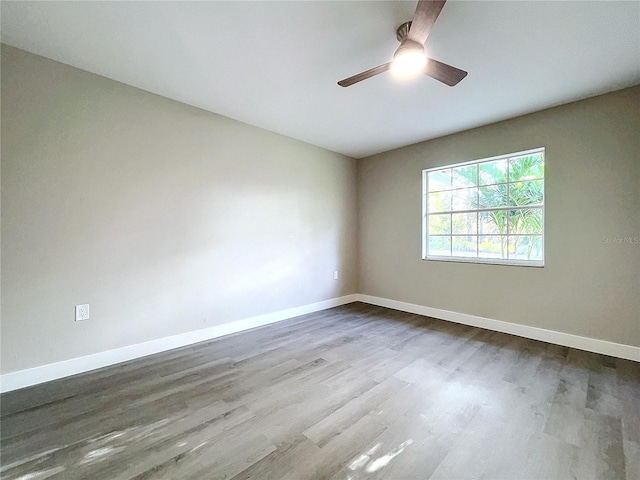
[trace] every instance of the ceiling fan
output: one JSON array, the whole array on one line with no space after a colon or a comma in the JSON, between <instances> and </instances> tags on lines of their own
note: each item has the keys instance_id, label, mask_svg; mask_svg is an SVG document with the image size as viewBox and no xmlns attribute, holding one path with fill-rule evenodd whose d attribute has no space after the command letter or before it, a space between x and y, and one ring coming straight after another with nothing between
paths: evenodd
<instances>
[{"instance_id":1,"label":"ceiling fan","mask_svg":"<svg viewBox=\"0 0 640 480\"><path fill-rule=\"evenodd\" d=\"M400 44L393 56L393 61L373 68L337 82L342 87L347 87L364 80L389 70L401 76L408 76L421 72L449 86L454 86L467 76L467 72L425 56L424 44L446 1L447 0L419 0L412 20L399 26L396 32L396 36Z\"/></svg>"}]
</instances>

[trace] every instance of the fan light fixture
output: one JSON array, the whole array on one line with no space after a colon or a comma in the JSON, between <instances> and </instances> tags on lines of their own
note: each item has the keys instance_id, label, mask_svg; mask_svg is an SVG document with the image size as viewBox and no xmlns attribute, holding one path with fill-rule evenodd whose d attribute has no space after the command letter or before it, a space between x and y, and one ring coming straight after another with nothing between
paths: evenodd
<instances>
[{"instance_id":1,"label":"fan light fixture","mask_svg":"<svg viewBox=\"0 0 640 480\"><path fill-rule=\"evenodd\" d=\"M412 20L399 26L396 31L396 39L401 43L393 56L393 60L339 81L338 85L342 87L348 87L364 80L391 70L394 75L407 77L415 74L422 73L439 81L449 86L454 86L467 76L467 72L425 56L424 44L428 37L431 29L447 0L419 0Z\"/></svg>"},{"instance_id":2,"label":"fan light fixture","mask_svg":"<svg viewBox=\"0 0 640 480\"><path fill-rule=\"evenodd\" d=\"M403 41L395 53L391 68L392 73L402 77L406 77L414 75L422 71L426 64L427 60L425 55L423 46L416 42L406 39L408 40Z\"/></svg>"}]
</instances>

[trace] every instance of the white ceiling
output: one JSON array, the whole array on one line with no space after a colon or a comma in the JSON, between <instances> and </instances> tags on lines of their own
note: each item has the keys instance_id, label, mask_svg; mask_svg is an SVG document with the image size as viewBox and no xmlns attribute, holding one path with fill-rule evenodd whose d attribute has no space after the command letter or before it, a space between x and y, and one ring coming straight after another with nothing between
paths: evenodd
<instances>
[{"instance_id":1,"label":"white ceiling","mask_svg":"<svg viewBox=\"0 0 640 480\"><path fill-rule=\"evenodd\" d=\"M453 89L425 76L402 82L387 73L347 88L337 87L337 80L389 61L397 45L395 28L412 17L416 1L346 1L56 2L2 1L1 36L2 42L148 91L357 158L640 83L640 1L568 1L560 2L524 1L448 1L425 44L428 55L468 71L469 76Z\"/></svg>"}]
</instances>

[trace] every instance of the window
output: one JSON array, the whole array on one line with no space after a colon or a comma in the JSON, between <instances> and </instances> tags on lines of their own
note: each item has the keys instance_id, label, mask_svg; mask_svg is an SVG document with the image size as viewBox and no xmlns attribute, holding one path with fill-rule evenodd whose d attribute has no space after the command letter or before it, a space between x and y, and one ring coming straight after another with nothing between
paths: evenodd
<instances>
[{"instance_id":1,"label":"window","mask_svg":"<svg viewBox=\"0 0 640 480\"><path fill-rule=\"evenodd\" d=\"M544 147L534 150L442 167L423 170L423 259L432 260L538 266L544 266Z\"/></svg>"}]
</instances>

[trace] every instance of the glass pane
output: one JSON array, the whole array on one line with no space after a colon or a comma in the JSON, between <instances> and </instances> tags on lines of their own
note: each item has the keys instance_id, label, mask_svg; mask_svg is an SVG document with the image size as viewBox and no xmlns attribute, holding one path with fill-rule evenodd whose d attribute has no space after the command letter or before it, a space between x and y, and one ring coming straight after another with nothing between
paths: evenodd
<instances>
[{"instance_id":1,"label":"glass pane","mask_svg":"<svg viewBox=\"0 0 640 480\"><path fill-rule=\"evenodd\" d=\"M544 197L544 180L535 180L533 181L528 181L511 183L509 186L509 200L511 206L520 206L542 204Z\"/></svg>"},{"instance_id":2,"label":"glass pane","mask_svg":"<svg viewBox=\"0 0 640 480\"><path fill-rule=\"evenodd\" d=\"M478 250L478 257L483 258L492 258L505 259L507 258L506 251L506 236L489 236L479 237Z\"/></svg>"},{"instance_id":3,"label":"glass pane","mask_svg":"<svg viewBox=\"0 0 640 480\"><path fill-rule=\"evenodd\" d=\"M508 240L509 259L530 260L542 260L543 256L542 245L542 235L532 235L530 236L510 236Z\"/></svg>"},{"instance_id":4,"label":"glass pane","mask_svg":"<svg viewBox=\"0 0 640 480\"><path fill-rule=\"evenodd\" d=\"M544 177L544 160L542 152L537 154L509 159L509 177L510 181L540 179Z\"/></svg>"},{"instance_id":5,"label":"glass pane","mask_svg":"<svg viewBox=\"0 0 640 480\"><path fill-rule=\"evenodd\" d=\"M542 234L543 230L543 212L541 208L533 208L529 209L509 210L509 219L508 234Z\"/></svg>"},{"instance_id":6,"label":"glass pane","mask_svg":"<svg viewBox=\"0 0 640 480\"><path fill-rule=\"evenodd\" d=\"M485 187L479 187L479 208L496 208L508 206L507 189L507 184L502 184Z\"/></svg>"},{"instance_id":7,"label":"glass pane","mask_svg":"<svg viewBox=\"0 0 640 480\"><path fill-rule=\"evenodd\" d=\"M450 191L446 192L437 192L428 194L428 212L442 212L451 210L451 192Z\"/></svg>"},{"instance_id":8,"label":"glass pane","mask_svg":"<svg viewBox=\"0 0 640 480\"><path fill-rule=\"evenodd\" d=\"M460 257L477 257L477 236L463 236L459 237L457 236L452 238L452 255Z\"/></svg>"},{"instance_id":9,"label":"glass pane","mask_svg":"<svg viewBox=\"0 0 640 480\"><path fill-rule=\"evenodd\" d=\"M477 213L463 213L461 214L452 214L452 234L477 234Z\"/></svg>"},{"instance_id":10,"label":"glass pane","mask_svg":"<svg viewBox=\"0 0 640 480\"><path fill-rule=\"evenodd\" d=\"M455 188L469 187L477 185L477 165L471 165L469 166L465 166L454 168L452 170L452 187Z\"/></svg>"},{"instance_id":11,"label":"glass pane","mask_svg":"<svg viewBox=\"0 0 640 480\"><path fill-rule=\"evenodd\" d=\"M451 237L447 236L429 236L428 243L428 255L447 256L451 256Z\"/></svg>"},{"instance_id":12,"label":"glass pane","mask_svg":"<svg viewBox=\"0 0 640 480\"><path fill-rule=\"evenodd\" d=\"M478 234L482 235L502 234L506 234L507 230L507 212L503 210L499 210L497 211L479 212Z\"/></svg>"},{"instance_id":13,"label":"glass pane","mask_svg":"<svg viewBox=\"0 0 640 480\"><path fill-rule=\"evenodd\" d=\"M507 159L499 160L479 164L479 185L487 185L501 183L507 181Z\"/></svg>"},{"instance_id":14,"label":"glass pane","mask_svg":"<svg viewBox=\"0 0 640 480\"><path fill-rule=\"evenodd\" d=\"M447 214L442 215L429 215L429 235L443 235L451 233L451 215Z\"/></svg>"},{"instance_id":15,"label":"glass pane","mask_svg":"<svg viewBox=\"0 0 640 480\"><path fill-rule=\"evenodd\" d=\"M430 172L428 174L428 192L446 190L451 188L451 168Z\"/></svg>"},{"instance_id":16,"label":"glass pane","mask_svg":"<svg viewBox=\"0 0 640 480\"><path fill-rule=\"evenodd\" d=\"M478 189L474 187L472 188L468 188L453 190L451 191L452 195L452 210L471 210L477 208L477 201Z\"/></svg>"}]
</instances>

